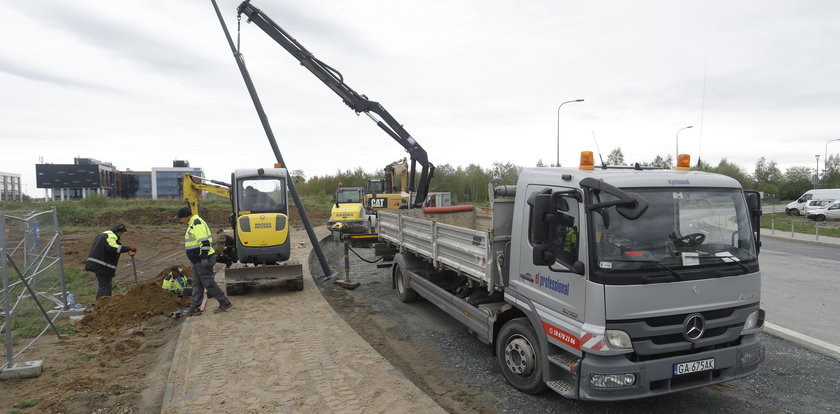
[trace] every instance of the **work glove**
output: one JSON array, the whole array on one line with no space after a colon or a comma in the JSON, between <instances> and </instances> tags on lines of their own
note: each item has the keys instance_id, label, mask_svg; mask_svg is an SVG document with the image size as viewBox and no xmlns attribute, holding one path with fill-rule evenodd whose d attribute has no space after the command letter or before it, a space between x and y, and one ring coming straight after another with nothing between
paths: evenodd
<instances>
[{"instance_id":1,"label":"work glove","mask_svg":"<svg viewBox=\"0 0 840 414\"><path fill-rule=\"evenodd\" d=\"M137 248L134 246L130 246L129 249L129 251L134 252L136 252Z\"/></svg>"}]
</instances>

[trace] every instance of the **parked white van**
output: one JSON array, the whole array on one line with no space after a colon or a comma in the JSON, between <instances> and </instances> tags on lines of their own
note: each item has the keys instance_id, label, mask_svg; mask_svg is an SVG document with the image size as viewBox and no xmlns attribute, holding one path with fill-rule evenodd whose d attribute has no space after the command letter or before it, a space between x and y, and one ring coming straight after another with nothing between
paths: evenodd
<instances>
[{"instance_id":1,"label":"parked white van","mask_svg":"<svg viewBox=\"0 0 840 414\"><path fill-rule=\"evenodd\" d=\"M801 214L805 203L812 199L835 200L840 199L840 189L813 189L806 192L796 200L786 205L785 211L787 214L797 216Z\"/></svg>"}]
</instances>

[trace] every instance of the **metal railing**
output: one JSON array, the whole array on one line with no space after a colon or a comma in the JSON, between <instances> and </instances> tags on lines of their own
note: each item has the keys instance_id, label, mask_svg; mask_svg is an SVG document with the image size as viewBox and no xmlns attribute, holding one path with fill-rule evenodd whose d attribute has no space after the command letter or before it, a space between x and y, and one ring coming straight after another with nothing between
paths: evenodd
<instances>
[{"instance_id":1,"label":"metal railing","mask_svg":"<svg viewBox=\"0 0 840 414\"><path fill-rule=\"evenodd\" d=\"M0 370L13 366L15 357L19 356L34 344L51 327L59 337L63 337L53 322L59 317L62 311L70 308L63 266L60 239L61 234L56 209L43 212L0 211L0 277L2 284L0 295L0 338L5 352L1 354L6 362L0 363ZM51 318L47 310L58 310Z\"/></svg>"}]
</instances>

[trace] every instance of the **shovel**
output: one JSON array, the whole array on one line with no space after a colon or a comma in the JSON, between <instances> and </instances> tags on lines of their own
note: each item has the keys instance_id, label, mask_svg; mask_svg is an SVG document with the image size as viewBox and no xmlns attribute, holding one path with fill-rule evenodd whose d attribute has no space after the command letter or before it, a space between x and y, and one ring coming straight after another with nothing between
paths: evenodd
<instances>
[{"instance_id":1,"label":"shovel","mask_svg":"<svg viewBox=\"0 0 840 414\"><path fill-rule=\"evenodd\" d=\"M135 258L135 254L136 253L132 252L130 254L133 272L134 274L134 280L135 284L138 282L137 275Z\"/></svg>"}]
</instances>

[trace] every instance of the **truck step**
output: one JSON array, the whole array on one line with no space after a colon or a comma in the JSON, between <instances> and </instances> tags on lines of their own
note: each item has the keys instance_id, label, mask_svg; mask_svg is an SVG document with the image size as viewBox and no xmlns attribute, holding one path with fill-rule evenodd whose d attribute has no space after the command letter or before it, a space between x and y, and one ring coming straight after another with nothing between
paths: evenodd
<instances>
[{"instance_id":1,"label":"truck step","mask_svg":"<svg viewBox=\"0 0 840 414\"><path fill-rule=\"evenodd\" d=\"M557 355L550 355L548 358L552 363L562 368L566 371L572 373L576 375L580 360L563 354L559 354Z\"/></svg>"},{"instance_id":2,"label":"truck step","mask_svg":"<svg viewBox=\"0 0 840 414\"><path fill-rule=\"evenodd\" d=\"M576 389L572 385L565 381L559 380L547 382L548 387L562 396L566 398L575 399L578 397Z\"/></svg>"}]
</instances>

